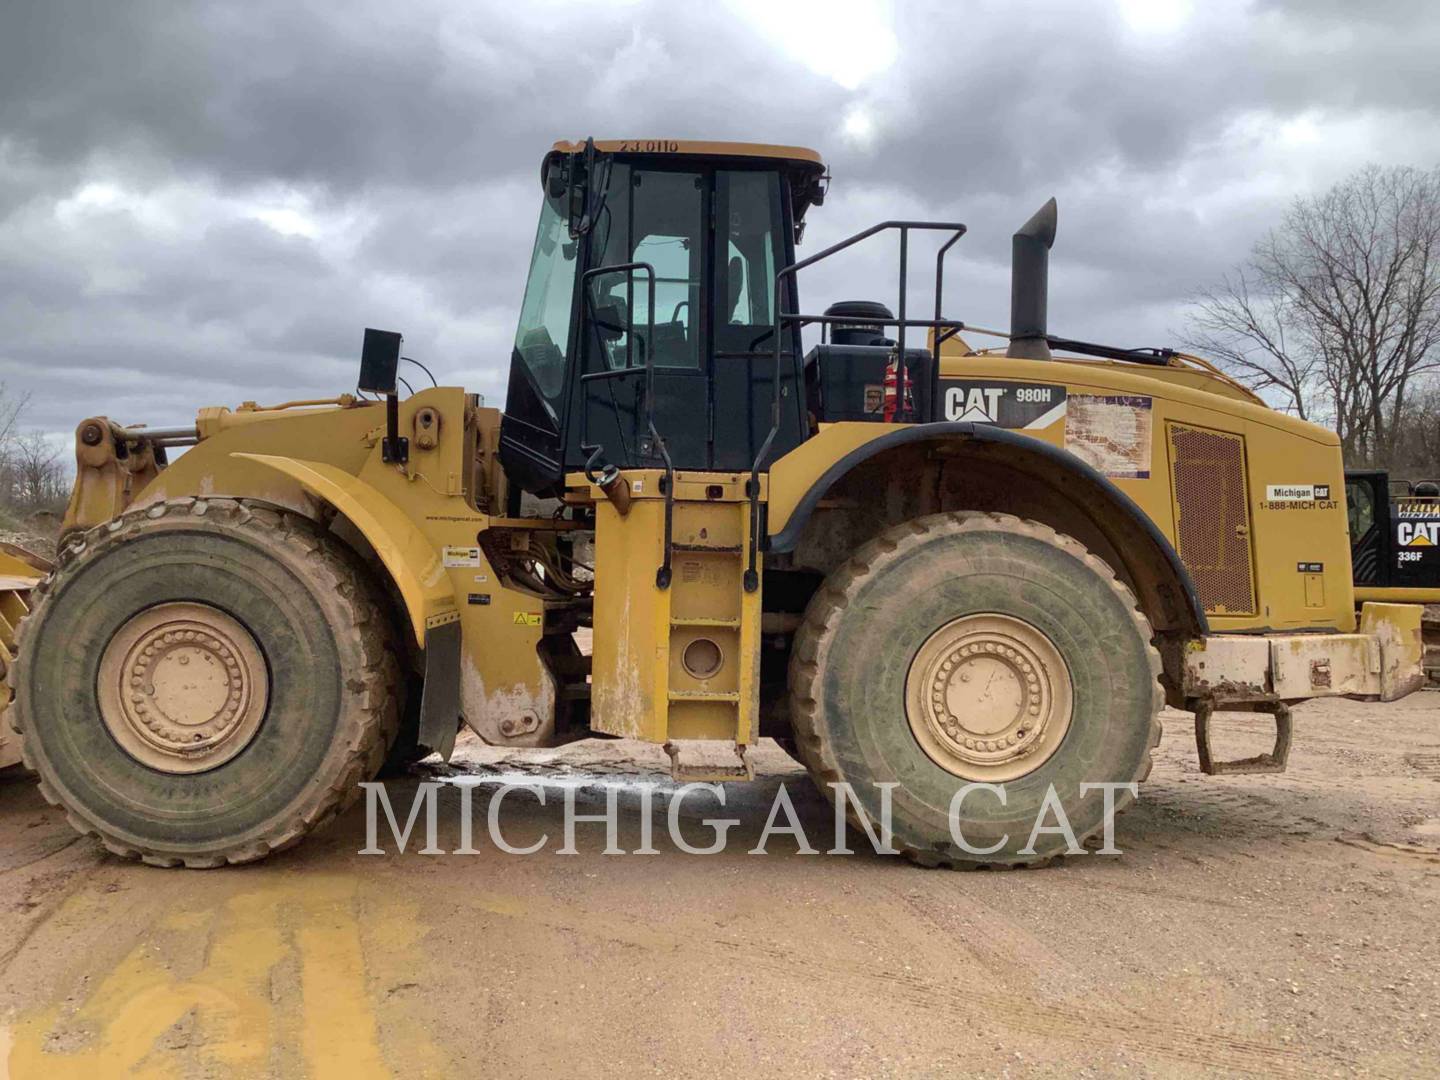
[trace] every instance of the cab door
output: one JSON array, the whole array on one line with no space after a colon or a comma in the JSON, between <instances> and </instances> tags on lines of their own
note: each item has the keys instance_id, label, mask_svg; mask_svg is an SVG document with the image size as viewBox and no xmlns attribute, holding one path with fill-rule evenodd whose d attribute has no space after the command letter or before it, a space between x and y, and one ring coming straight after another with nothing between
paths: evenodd
<instances>
[{"instance_id":1,"label":"cab door","mask_svg":"<svg viewBox=\"0 0 1440 1080\"><path fill-rule=\"evenodd\" d=\"M1352 562L1352 575L1355 586L1383 587L1391 584L1391 560L1389 556L1389 512L1388 477L1384 472L1346 472L1345 481L1347 516Z\"/></svg>"},{"instance_id":2,"label":"cab door","mask_svg":"<svg viewBox=\"0 0 1440 1080\"><path fill-rule=\"evenodd\" d=\"M714 180L714 278L712 468L728 471L748 470L773 421L775 374L773 325L775 281L779 271L794 261L785 183L776 169L716 169ZM797 446L804 435L804 402L798 387L800 336L799 327L787 326L782 335L781 390L781 427L769 456L772 461ZM796 311L793 287L785 300L789 311Z\"/></svg>"},{"instance_id":3,"label":"cab door","mask_svg":"<svg viewBox=\"0 0 1440 1080\"><path fill-rule=\"evenodd\" d=\"M775 167L715 164L698 167L667 159L615 161L605 205L589 238L589 268L582 277L581 362L573 387L574 419L568 424L567 465L581 467L598 446L605 462L622 467L658 467L662 462L648 435L645 411L645 363L654 354L655 422L676 468L747 471L771 427L774 396L774 296L777 273L794 257L787 182ZM782 341L782 426L772 446L771 461L799 444L805 432L802 395L797 392L800 349L799 328L786 327ZM649 273L632 265L645 264L654 270L655 309L651 326Z\"/></svg>"},{"instance_id":4,"label":"cab door","mask_svg":"<svg viewBox=\"0 0 1440 1080\"><path fill-rule=\"evenodd\" d=\"M645 401L647 359L654 361L654 420L676 468L704 469L709 466L708 418L710 414L709 343L710 177L707 170L620 162L614 164L606 205L590 236L590 269L582 284L581 361L576 388L580 423L572 426L572 467L583 463L594 446L603 448L604 461L622 467L658 467L662 459L649 437ZM650 274L640 270L607 270L636 263L645 263L654 270L654 311L650 310Z\"/></svg>"}]
</instances>

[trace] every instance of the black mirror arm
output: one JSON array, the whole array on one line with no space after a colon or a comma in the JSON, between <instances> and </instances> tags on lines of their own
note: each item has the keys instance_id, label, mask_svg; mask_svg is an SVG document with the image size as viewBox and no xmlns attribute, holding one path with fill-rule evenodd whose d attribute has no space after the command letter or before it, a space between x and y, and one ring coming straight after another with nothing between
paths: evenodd
<instances>
[{"instance_id":1,"label":"black mirror arm","mask_svg":"<svg viewBox=\"0 0 1440 1080\"><path fill-rule=\"evenodd\" d=\"M568 227L571 238L576 239L590 232L604 207L607 198L612 159L608 156L597 156L593 137L587 137L583 152L569 154L568 175ZM580 161L583 154L583 169Z\"/></svg>"}]
</instances>

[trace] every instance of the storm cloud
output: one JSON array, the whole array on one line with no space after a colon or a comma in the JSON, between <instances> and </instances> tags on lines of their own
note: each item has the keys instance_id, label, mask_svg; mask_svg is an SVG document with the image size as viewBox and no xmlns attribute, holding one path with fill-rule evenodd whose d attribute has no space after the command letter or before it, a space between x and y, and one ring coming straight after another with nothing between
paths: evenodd
<instances>
[{"instance_id":1,"label":"storm cloud","mask_svg":"<svg viewBox=\"0 0 1440 1080\"><path fill-rule=\"evenodd\" d=\"M537 206L539 159L555 138L632 137L739 139L816 146L834 174L830 200L812 215L804 253L885 217L940 217L971 226L947 272L946 313L986 326L1006 323L1009 233L1052 193L1062 209L1050 281L1054 332L1129 345L1165 344L1181 324L1188 296L1242 258L1294 196L1324 188L1365 163L1433 165L1440 161L1440 10L1426 3L1195 2L873 3L857 0L480 4L458 0L344 3L15 0L0 11L0 380L33 398L28 422L61 436L90 413L166 426L187 421L199 405L331 394L351 388L363 326L402 329L411 355L499 405ZM807 311L842 297L894 298L894 251L878 245L801 279Z\"/></svg>"}]
</instances>

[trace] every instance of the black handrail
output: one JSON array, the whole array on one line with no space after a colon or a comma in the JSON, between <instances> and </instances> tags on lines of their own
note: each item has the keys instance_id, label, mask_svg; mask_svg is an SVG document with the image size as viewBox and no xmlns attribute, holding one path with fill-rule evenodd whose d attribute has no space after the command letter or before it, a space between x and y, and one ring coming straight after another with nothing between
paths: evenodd
<instances>
[{"instance_id":1,"label":"black handrail","mask_svg":"<svg viewBox=\"0 0 1440 1080\"><path fill-rule=\"evenodd\" d=\"M1170 360L1178 354L1172 348L1125 348L1061 338L1047 334L1046 342L1051 348L1074 353L1153 366L1169 366Z\"/></svg>"},{"instance_id":2,"label":"black handrail","mask_svg":"<svg viewBox=\"0 0 1440 1080\"><path fill-rule=\"evenodd\" d=\"M665 476L662 482L665 496L663 562L656 574L656 586L662 590L668 588L672 578L674 469L667 445L655 426L654 359L654 324L656 276L653 266L646 262L631 262L594 268L581 275L582 317L588 324L590 309L590 279L608 274L644 272L648 275L647 318L647 337L642 347L644 358L646 427L650 439L664 461ZM629 374L632 370L629 366L620 370L581 374L581 384L598 378ZM585 408L582 394L582 451L587 450L589 409ZM597 445L590 453L586 468L587 478L600 457L601 448Z\"/></svg>"},{"instance_id":3,"label":"black handrail","mask_svg":"<svg viewBox=\"0 0 1440 1080\"><path fill-rule=\"evenodd\" d=\"M781 428L782 366L782 330L787 325L846 323L852 325L895 325L898 329L896 356L897 418L906 416L906 363L905 332L909 326L923 326L947 332L933 334L932 355L932 403L937 398L940 343L963 328L963 323L946 321L941 318L941 293L944 255L968 230L963 223L908 221L887 221L872 226L783 269L776 276L774 291L773 355L775 368L772 426L753 460L747 487L750 504L750 533L744 585L746 591L753 592L759 587L757 556L759 537L759 473ZM799 271L852 246L878 233L898 228L900 235L899 296L897 319L880 320L861 316L813 316L781 312L782 286L787 278L794 278ZM908 236L911 229L954 232L936 255L935 320L907 320Z\"/></svg>"}]
</instances>

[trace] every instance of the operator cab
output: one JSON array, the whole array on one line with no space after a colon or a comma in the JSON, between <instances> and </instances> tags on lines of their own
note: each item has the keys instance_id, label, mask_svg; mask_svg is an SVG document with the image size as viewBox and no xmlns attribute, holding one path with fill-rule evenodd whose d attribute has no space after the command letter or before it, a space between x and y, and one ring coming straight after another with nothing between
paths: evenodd
<instances>
[{"instance_id":1,"label":"operator cab","mask_svg":"<svg viewBox=\"0 0 1440 1080\"><path fill-rule=\"evenodd\" d=\"M1353 580L1357 587L1431 590L1440 588L1440 485L1433 481L1409 482L1379 470L1354 470L1344 473L1351 548Z\"/></svg>"},{"instance_id":2,"label":"operator cab","mask_svg":"<svg viewBox=\"0 0 1440 1080\"><path fill-rule=\"evenodd\" d=\"M776 282L778 270L791 265L806 209L823 200L824 165L813 150L739 143L587 140L585 144L557 143L542 165L543 204L513 352L499 450L510 480L531 492L552 493L572 471L664 467L666 452L674 469L748 471L772 426L775 385ZM782 329L781 422L771 449L773 457L795 447L805 436L805 394L795 383L801 346L799 326ZM796 311L793 280L787 282L783 306Z\"/></svg>"}]
</instances>

